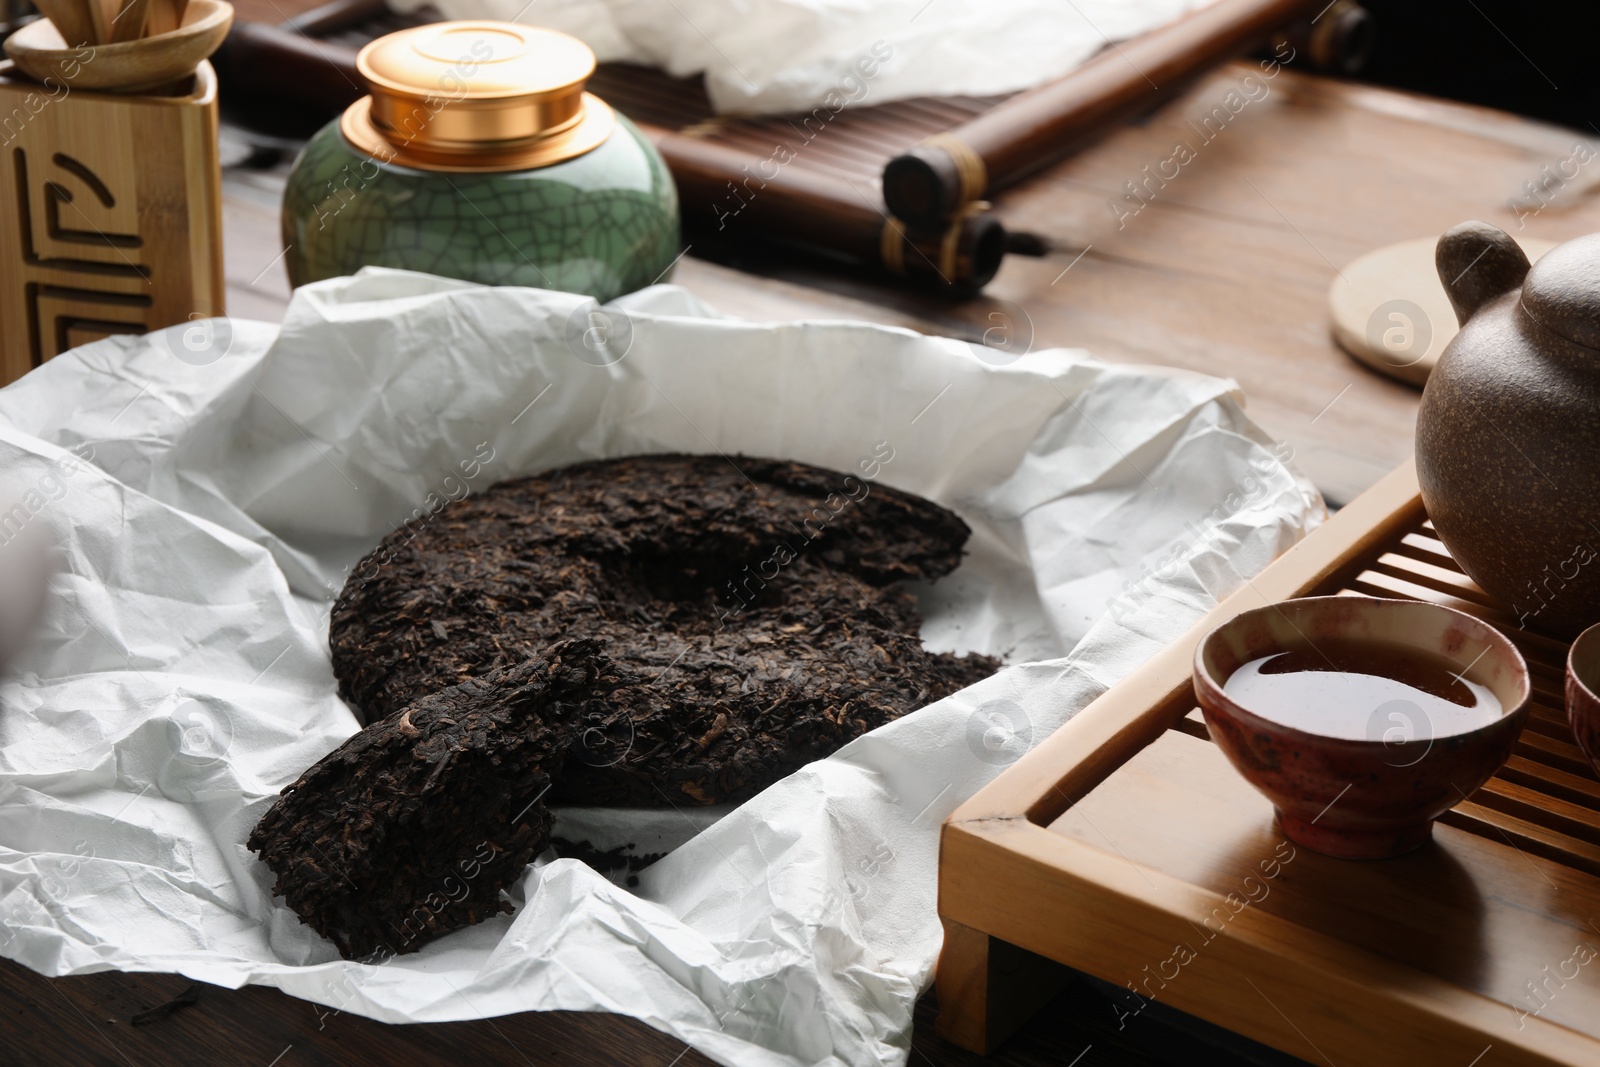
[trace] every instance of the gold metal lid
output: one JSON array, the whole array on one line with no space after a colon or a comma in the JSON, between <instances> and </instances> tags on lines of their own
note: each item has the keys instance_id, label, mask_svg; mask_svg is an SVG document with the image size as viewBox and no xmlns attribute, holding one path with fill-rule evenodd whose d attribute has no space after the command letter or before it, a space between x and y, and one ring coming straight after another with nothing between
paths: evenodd
<instances>
[{"instance_id":1,"label":"gold metal lid","mask_svg":"<svg viewBox=\"0 0 1600 1067\"><path fill-rule=\"evenodd\" d=\"M344 134L357 147L378 158L421 169L449 171L505 171L540 167L570 159L596 148L610 135L616 121L612 110L583 89L596 64L593 52L578 39L555 31L498 21L460 21L425 25L393 33L371 42L359 53L357 64L372 93L347 109L340 124Z\"/></svg>"}]
</instances>

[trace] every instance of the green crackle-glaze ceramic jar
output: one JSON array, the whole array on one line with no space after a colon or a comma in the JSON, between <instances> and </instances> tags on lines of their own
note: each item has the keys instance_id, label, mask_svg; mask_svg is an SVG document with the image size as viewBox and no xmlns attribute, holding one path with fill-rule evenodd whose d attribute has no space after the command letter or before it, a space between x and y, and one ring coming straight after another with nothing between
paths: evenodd
<instances>
[{"instance_id":1,"label":"green crackle-glaze ceramic jar","mask_svg":"<svg viewBox=\"0 0 1600 1067\"><path fill-rule=\"evenodd\" d=\"M285 190L282 221L289 276L295 286L377 265L415 270L495 285L524 285L586 294L603 301L663 279L680 251L676 190L660 156L634 125L582 89L595 64L592 51L564 34L509 23L457 22L418 27L381 38L364 48L357 63L372 92L314 136L296 163Z\"/></svg>"}]
</instances>

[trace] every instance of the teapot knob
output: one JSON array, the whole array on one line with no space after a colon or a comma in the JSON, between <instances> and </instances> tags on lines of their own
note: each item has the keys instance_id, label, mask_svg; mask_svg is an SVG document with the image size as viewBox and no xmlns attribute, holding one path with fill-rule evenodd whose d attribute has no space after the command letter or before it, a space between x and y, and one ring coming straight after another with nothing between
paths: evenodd
<instances>
[{"instance_id":1,"label":"teapot knob","mask_svg":"<svg viewBox=\"0 0 1600 1067\"><path fill-rule=\"evenodd\" d=\"M1530 268L1526 254L1506 232L1494 226L1478 221L1468 221L1455 226L1442 235L1436 247L1436 268L1459 322L1463 326L1478 309L1491 300L1521 285Z\"/></svg>"}]
</instances>

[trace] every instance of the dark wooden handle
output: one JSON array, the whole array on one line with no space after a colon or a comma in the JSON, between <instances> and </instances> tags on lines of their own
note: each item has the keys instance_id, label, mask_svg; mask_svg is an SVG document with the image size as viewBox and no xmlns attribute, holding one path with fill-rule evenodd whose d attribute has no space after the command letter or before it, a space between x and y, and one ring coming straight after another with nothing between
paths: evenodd
<instances>
[{"instance_id":1,"label":"dark wooden handle","mask_svg":"<svg viewBox=\"0 0 1600 1067\"><path fill-rule=\"evenodd\" d=\"M289 101L328 111L339 111L367 93L364 82L356 69L356 50L341 44L313 39L302 32L270 24L236 21L213 59L225 92L231 96L260 97Z\"/></svg>"},{"instance_id":2,"label":"dark wooden handle","mask_svg":"<svg viewBox=\"0 0 1600 1067\"><path fill-rule=\"evenodd\" d=\"M1009 236L997 218L984 206L929 231L913 231L886 216L881 208L869 200L871 188L852 188L848 181L793 167L778 170L770 180L752 173L747 152L640 122L639 127L661 152L676 182L686 228L770 238L843 257L858 265L879 268L918 285L954 295L973 295L994 277L1008 248Z\"/></svg>"},{"instance_id":3,"label":"dark wooden handle","mask_svg":"<svg viewBox=\"0 0 1600 1067\"><path fill-rule=\"evenodd\" d=\"M284 28L314 37L325 36L383 18L390 14L385 0L332 0L327 3L289 18L281 24Z\"/></svg>"},{"instance_id":4,"label":"dark wooden handle","mask_svg":"<svg viewBox=\"0 0 1600 1067\"><path fill-rule=\"evenodd\" d=\"M1327 0L1219 0L1168 25L1105 50L1065 77L1019 94L966 123L907 151L885 165L882 194L893 215L921 228L933 228L960 209L961 205L993 192L1050 163L1112 125L1171 96L1212 67L1265 41L1277 30L1298 20L1314 17Z\"/></svg>"}]
</instances>

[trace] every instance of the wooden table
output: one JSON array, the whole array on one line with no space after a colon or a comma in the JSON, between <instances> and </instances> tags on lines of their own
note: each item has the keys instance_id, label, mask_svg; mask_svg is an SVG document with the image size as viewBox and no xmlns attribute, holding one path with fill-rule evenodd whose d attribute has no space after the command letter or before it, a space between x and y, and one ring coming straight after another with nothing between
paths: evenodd
<instances>
[{"instance_id":1,"label":"wooden table","mask_svg":"<svg viewBox=\"0 0 1600 1067\"><path fill-rule=\"evenodd\" d=\"M1012 256L982 298L959 304L764 256L747 257L756 274L686 256L673 279L723 311L757 320L827 317L871 321L981 340L985 329L1017 330L1036 347L1082 346L1109 362L1166 364L1237 379L1259 424L1294 447L1297 462L1336 504L1347 501L1410 454L1418 392L1357 365L1329 341L1325 294L1339 267L1375 246L1439 231L1466 218L1480 218L1524 235L1559 239L1600 228L1600 212L1581 174L1534 214L1522 185L1569 154L1579 134L1496 113L1284 71L1207 142L1188 123L1213 109L1252 67L1227 67L1163 109L1005 195L1000 206L1008 226L1047 235L1055 248L1042 260ZM391 1027L323 1010L265 989L200 990L198 1003L136 1028L129 1019L191 985L177 976L107 974L50 981L7 963L0 978L11 999L0 1060L36 1064L310 1064L445 1063L697 1065L710 1061L628 1018L553 1013L447 1025ZM1183 1029L1147 1028L1135 1047L1080 982L987 1062L935 1039L921 1009L912 1062L955 1065L981 1062L1109 1064L1185 1063ZM231 315L277 321L288 299L276 223L282 171L230 173L224 220ZM1195 152L1163 186L1148 185L1141 204L1124 198L1125 187L1171 158L1179 140ZM1521 231L1511 199L1523 202Z\"/></svg>"}]
</instances>

